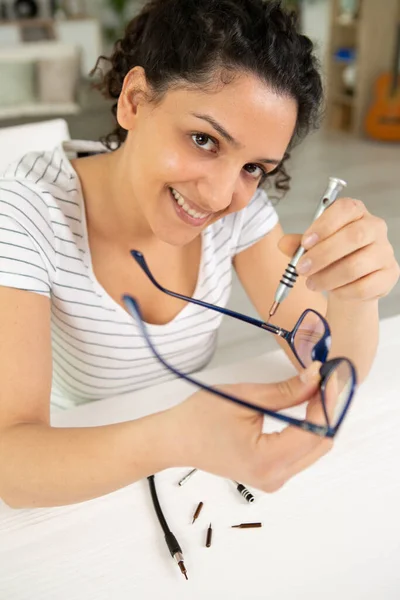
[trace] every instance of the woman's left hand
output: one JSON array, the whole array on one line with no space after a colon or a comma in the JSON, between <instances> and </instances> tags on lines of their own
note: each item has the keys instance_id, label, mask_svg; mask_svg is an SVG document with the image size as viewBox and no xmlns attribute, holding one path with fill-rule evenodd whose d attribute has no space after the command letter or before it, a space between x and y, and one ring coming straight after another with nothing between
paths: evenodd
<instances>
[{"instance_id":1,"label":"woman's left hand","mask_svg":"<svg viewBox=\"0 0 400 600\"><path fill-rule=\"evenodd\" d=\"M329 292L339 299L364 301L375 300L387 295L395 285L400 275L400 269L395 257L393 248L388 240L387 233L387 226L384 220L369 213L364 204L359 200L348 198L342 198L335 201L308 229L303 236L288 235L283 237L279 245L283 252L291 257L300 243L308 250L296 266L298 273L307 277L307 287L312 290Z\"/></svg>"}]
</instances>

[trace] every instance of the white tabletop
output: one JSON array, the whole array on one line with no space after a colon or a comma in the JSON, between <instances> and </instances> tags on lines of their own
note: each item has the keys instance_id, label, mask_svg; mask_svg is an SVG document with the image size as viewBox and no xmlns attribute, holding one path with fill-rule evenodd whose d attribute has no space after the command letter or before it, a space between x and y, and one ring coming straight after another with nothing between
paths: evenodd
<instances>
[{"instance_id":1,"label":"white tabletop","mask_svg":"<svg viewBox=\"0 0 400 600\"><path fill-rule=\"evenodd\" d=\"M168 521L184 552L190 581L185 581L167 549L149 497L147 482L141 481L115 493L86 503L54 509L13 510L0 503L0 600L63 600L204 599L208 598L292 600L398 600L400 596L400 366L400 320L400 316L382 322L379 352L369 379L360 390L331 453L310 469L298 476L277 493L269 495L254 491L257 499L251 506L243 500L230 482L202 472L197 473L184 487L176 485L188 469L171 469L157 475L159 497ZM180 380L134 394L99 402L53 416L55 426L82 426L103 424L139 417L182 400L194 389ZM209 382L278 380L294 373L286 357L279 351L249 361L205 372L201 377ZM263 521L262 529L231 529L230 525L246 521ZM212 548L205 548L206 529L211 521L214 531ZM204 501L203 511L195 524L191 525L191 517L199 501Z\"/></svg>"}]
</instances>

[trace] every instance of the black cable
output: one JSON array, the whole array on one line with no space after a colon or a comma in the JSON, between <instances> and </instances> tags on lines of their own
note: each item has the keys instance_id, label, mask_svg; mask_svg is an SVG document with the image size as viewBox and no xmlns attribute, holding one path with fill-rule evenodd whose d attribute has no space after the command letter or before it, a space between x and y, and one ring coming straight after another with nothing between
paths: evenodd
<instances>
[{"instance_id":1,"label":"black cable","mask_svg":"<svg viewBox=\"0 0 400 600\"><path fill-rule=\"evenodd\" d=\"M148 480L154 508L161 526L166 535L170 530L162 511L159 501L155 485L154 475L148 477Z\"/></svg>"},{"instance_id":2,"label":"black cable","mask_svg":"<svg viewBox=\"0 0 400 600\"><path fill-rule=\"evenodd\" d=\"M183 554L180 546L176 538L169 528L169 527L163 513L159 502L156 488L154 475L152 475L147 477L154 507L156 514L165 536L165 540L172 557L175 559L183 575L188 580L186 568L185 569Z\"/></svg>"}]
</instances>

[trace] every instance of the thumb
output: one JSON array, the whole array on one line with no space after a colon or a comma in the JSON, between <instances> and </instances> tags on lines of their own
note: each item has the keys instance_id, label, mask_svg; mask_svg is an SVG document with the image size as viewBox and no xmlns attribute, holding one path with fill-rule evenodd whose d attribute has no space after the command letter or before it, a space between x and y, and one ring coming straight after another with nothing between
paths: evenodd
<instances>
[{"instance_id":1,"label":"thumb","mask_svg":"<svg viewBox=\"0 0 400 600\"><path fill-rule=\"evenodd\" d=\"M286 234L279 240L278 245L279 249L287 256L292 257L295 253L301 244L301 241L303 236L299 234Z\"/></svg>"},{"instance_id":2,"label":"thumb","mask_svg":"<svg viewBox=\"0 0 400 600\"><path fill-rule=\"evenodd\" d=\"M314 362L309 367L293 378L272 384L274 388L272 394L268 394L269 398L265 396L265 388L264 391L264 402L269 399L268 408L276 411L293 406L299 405L313 397L318 389L320 380L320 376L319 372L321 367L321 362Z\"/></svg>"}]
</instances>

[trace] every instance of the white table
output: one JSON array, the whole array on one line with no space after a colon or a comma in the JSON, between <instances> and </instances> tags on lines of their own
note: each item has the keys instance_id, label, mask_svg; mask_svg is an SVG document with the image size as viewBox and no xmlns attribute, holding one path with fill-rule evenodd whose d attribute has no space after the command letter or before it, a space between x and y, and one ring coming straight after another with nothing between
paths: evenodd
<instances>
[{"instance_id":1,"label":"white table","mask_svg":"<svg viewBox=\"0 0 400 600\"><path fill-rule=\"evenodd\" d=\"M157 475L159 496L169 524L182 545L190 581L185 581L168 552L150 500L146 480L109 495L83 504L54 509L16 510L0 505L0 600L61 600L206 599L210 598L292 600L398 600L400 596L400 316L383 322L378 356L368 381L361 389L332 452L313 467L293 480L277 493L270 495L257 493L255 504L246 504L229 481L199 472L181 489L176 483L188 469L172 469ZM138 417L181 400L194 390L185 382L175 381L158 388L85 406L54 417L54 424L64 426L82 426L103 424ZM293 373L288 361L280 351L237 365L224 367L202 374L208 382L279 380ZM263 528L249 530L231 529L229 525L250 520L263 521ZM204 502L203 511L195 525L190 524L192 514L200 499ZM212 548L205 548L206 528L211 520L214 531Z\"/></svg>"}]
</instances>

